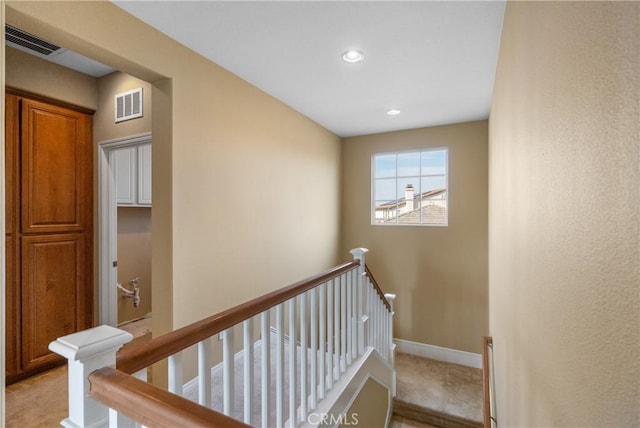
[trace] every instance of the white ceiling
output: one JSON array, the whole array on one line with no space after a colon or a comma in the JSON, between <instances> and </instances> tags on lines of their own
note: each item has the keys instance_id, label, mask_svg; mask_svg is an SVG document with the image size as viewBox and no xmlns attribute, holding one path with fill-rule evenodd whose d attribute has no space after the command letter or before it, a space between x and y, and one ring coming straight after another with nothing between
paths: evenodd
<instances>
[{"instance_id":1,"label":"white ceiling","mask_svg":"<svg viewBox=\"0 0 640 428\"><path fill-rule=\"evenodd\" d=\"M246 80L342 137L484 119L488 118L505 5L504 1L235 1L113 1L119 7ZM363 62L352 64L342 61L341 54L348 49L360 49L366 54ZM392 108L401 109L401 115L388 116L385 111Z\"/></svg>"},{"instance_id":2,"label":"white ceiling","mask_svg":"<svg viewBox=\"0 0 640 428\"><path fill-rule=\"evenodd\" d=\"M351 136L483 119L488 118L505 5L504 1L230 1L114 1L117 5L145 22L260 88L340 136ZM365 52L365 60L351 65L341 60L341 53L354 47ZM391 108L402 109L399 116L388 116L385 112Z\"/></svg>"}]
</instances>

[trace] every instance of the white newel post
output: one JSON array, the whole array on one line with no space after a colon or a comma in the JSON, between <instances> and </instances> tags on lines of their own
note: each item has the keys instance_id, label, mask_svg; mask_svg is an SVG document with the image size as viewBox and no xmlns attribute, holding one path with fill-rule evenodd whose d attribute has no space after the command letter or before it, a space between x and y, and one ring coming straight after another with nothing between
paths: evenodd
<instances>
[{"instance_id":1,"label":"white newel post","mask_svg":"<svg viewBox=\"0 0 640 428\"><path fill-rule=\"evenodd\" d=\"M396 346L393 340L393 321L395 313L394 306L394 302L396 298L396 294L385 293L385 297L389 303L391 308L391 311L389 319L389 345L390 347L389 352L390 358L389 363L393 368L392 391L392 396L395 397L396 395L396 382L395 359L395 350Z\"/></svg>"},{"instance_id":2,"label":"white newel post","mask_svg":"<svg viewBox=\"0 0 640 428\"><path fill-rule=\"evenodd\" d=\"M61 422L62 426L69 428L107 427L109 423L109 413L108 408L89 397L89 384L88 377L93 371L108 366L115 366L116 360L116 352L125 344L132 340L133 336L129 333L107 325L104 325L61 337L49 344L50 350L68 359L68 398L69 416Z\"/></svg>"},{"instance_id":3,"label":"white newel post","mask_svg":"<svg viewBox=\"0 0 640 428\"><path fill-rule=\"evenodd\" d=\"M357 270L357 304L356 308L357 312L358 332L358 355L364 355L365 343L368 343L368 337L365 342L365 332L368 330L364 327L368 321L368 314L365 314L363 307L366 291L364 285L365 266L367 249L365 248L355 248L350 251L354 259L359 261L360 264Z\"/></svg>"}]
</instances>

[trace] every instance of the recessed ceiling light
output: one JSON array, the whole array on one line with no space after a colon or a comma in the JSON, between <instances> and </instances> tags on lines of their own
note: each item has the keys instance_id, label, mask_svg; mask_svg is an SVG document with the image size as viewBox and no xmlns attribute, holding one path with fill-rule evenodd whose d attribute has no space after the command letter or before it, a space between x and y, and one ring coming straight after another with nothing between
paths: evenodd
<instances>
[{"instance_id":1,"label":"recessed ceiling light","mask_svg":"<svg viewBox=\"0 0 640 428\"><path fill-rule=\"evenodd\" d=\"M386 114L392 116L398 115L402 112L398 109L391 109L386 112Z\"/></svg>"},{"instance_id":2,"label":"recessed ceiling light","mask_svg":"<svg viewBox=\"0 0 640 428\"><path fill-rule=\"evenodd\" d=\"M364 54L362 51L358 50L351 50L344 52L342 55L342 59L347 62L352 63L358 62L363 60L364 58Z\"/></svg>"}]
</instances>

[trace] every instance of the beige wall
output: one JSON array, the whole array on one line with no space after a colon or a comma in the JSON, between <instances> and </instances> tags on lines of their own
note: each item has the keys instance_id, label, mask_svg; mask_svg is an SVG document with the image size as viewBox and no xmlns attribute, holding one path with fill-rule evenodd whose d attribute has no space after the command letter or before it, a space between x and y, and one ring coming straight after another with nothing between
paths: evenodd
<instances>
[{"instance_id":1,"label":"beige wall","mask_svg":"<svg viewBox=\"0 0 640 428\"><path fill-rule=\"evenodd\" d=\"M117 71L97 79L98 95L98 108L94 118L94 135L96 144L106 141L152 131L152 85L146 82L124 73ZM130 208L122 207L117 209L118 223L118 281L129 288L128 282L131 278L140 277L140 284L141 302L139 307L133 307L131 299L125 297L123 293L118 292L118 323L120 323L145 316L152 311L151 252L151 216L152 208ZM114 98L116 94L134 89L143 87L143 117L116 123L114 117Z\"/></svg>"},{"instance_id":2,"label":"beige wall","mask_svg":"<svg viewBox=\"0 0 640 428\"><path fill-rule=\"evenodd\" d=\"M341 422L339 427L384 427L391 412L389 408L391 404L390 397L390 391L384 386L372 378L368 378L357 396L345 414L339 415L333 415L333 420ZM331 422L331 415L327 421ZM321 425L322 426L328 426L331 424Z\"/></svg>"},{"instance_id":3,"label":"beige wall","mask_svg":"<svg viewBox=\"0 0 640 428\"><path fill-rule=\"evenodd\" d=\"M118 222L117 226L118 238L118 281L128 289L133 289L129 284L130 279L138 277L141 301L138 307L134 307L132 299L125 297L124 293L118 292L118 323L124 322L143 317L152 311L151 252L151 208L145 207L118 207L117 212Z\"/></svg>"},{"instance_id":4,"label":"beige wall","mask_svg":"<svg viewBox=\"0 0 640 428\"><path fill-rule=\"evenodd\" d=\"M343 140L342 151L342 252L346 255L351 247L368 247L367 263L384 291L397 293L394 337L406 340L476 353L481 352L481 340L488 330L487 241L487 168L487 120L467 123L350 138ZM449 147L449 225L445 227L417 226L374 226L370 225L371 183L371 158L374 153L444 146Z\"/></svg>"},{"instance_id":5,"label":"beige wall","mask_svg":"<svg viewBox=\"0 0 640 428\"><path fill-rule=\"evenodd\" d=\"M6 75L6 86L44 96L94 110L97 108L97 82L95 78L44 60L7 46L5 53Z\"/></svg>"},{"instance_id":6,"label":"beige wall","mask_svg":"<svg viewBox=\"0 0 640 428\"><path fill-rule=\"evenodd\" d=\"M181 326L336 264L338 244L340 145L337 137L259 90L125 13L110 2L18 2L7 2L7 21L153 84L153 182L152 255L154 334ZM113 23L118 23L119 31L113 32Z\"/></svg>"},{"instance_id":7,"label":"beige wall","mask_svg":"<svg viewBox=\"0 0 640 428\"><path fill-rule=\"evenodd\" d=\"M151 132L152 122L152 85L146 82L121 72L117 71L97 79L98 97L98 101L97 110L94 119L94 132L96 143L108 140L130 136L147 132ZM114 114L114 98L116 94L138 88L143 87L143 117L115 123Z\"/></svg>"},{"instance_id":8,"label":"beige wall","mask_svg":"<svg viewBox=\"0 0 640 428\"><path fill-rule=\"evenodd\" d=\"M490 327L494 339L498 419L499 426L546 427L608 426L627 427L640 425L640 237L639 233L640 133L640 62L640 3L630 2L509 2L506 11L490 121Z\"/></svg>"}]
</instances>

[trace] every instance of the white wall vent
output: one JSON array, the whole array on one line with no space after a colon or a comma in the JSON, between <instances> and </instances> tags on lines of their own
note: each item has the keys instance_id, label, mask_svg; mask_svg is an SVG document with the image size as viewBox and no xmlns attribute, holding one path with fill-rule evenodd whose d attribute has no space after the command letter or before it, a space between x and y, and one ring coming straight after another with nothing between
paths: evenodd
<instances>
[{"instance_id":1,"label":"white wall vent","mask_svg":"<svg viewBox=\"0 0 640 428\"><path fill-rule=\"evenodd\" d=\"M117 123L123 121L141 117L143 116L143 97L142 92L143 88L138 88L115 95L115 122Z\"/></svg>"},{"instance_id":2,"label":"white wall vent","mask_svg":"<svg viewBox=\"0 0 640 428\"><path fill-rule=\"evenodd\" d=\"M56 55L65 51L66 50L52 43L46 41L32 34L26 32L10 25L6 24L5 27L5 39L8 45L17 49L31 53L36 53L42 56Z\"/></svg>"}]
</instances>

